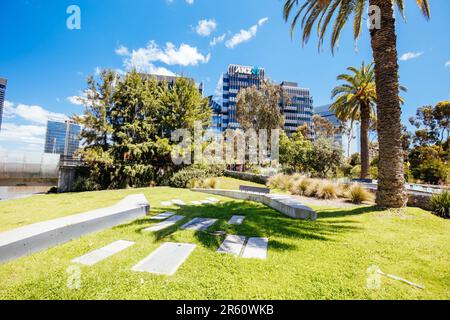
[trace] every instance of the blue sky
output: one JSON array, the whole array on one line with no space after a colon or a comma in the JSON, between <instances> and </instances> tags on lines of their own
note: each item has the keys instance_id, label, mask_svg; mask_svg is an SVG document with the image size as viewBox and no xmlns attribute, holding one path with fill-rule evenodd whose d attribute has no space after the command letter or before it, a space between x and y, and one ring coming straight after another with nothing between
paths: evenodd
<instances>
[{"instance_id":1,"label":"blue sky","mask_svg":"<svg viewBox=\"0 0 450 320\"><path fill-rule=\"evenodd\" d=\"M111 68L123 72L134 66L144 71L182 74L205 82L206 94L213 94L220 75L230 63L264 67L268 76L275 81L289 80L311 89L316 106L330 103L330 91L337 84L336 76L351 65L360 65L362 60L371 61L370 39L366 29L358 42L358 52L355 51L350 22L343 32L339 49L333 57L330 50L328 37L323 51L319 53L315 36L304 48L301 44L299 31L291 42L288 26L282 19L283 0L67 0L2 0L0 6L0 24L2 46L0 52L0 77L8 78L7 100L0 140L0 150L42 151L46 119L50 116L80 114L84 108L70 98L79 95L85 90L87 76L102 68ZM407 22L397 20L399 56L405 57L400 63L401 83L410 89L404 96L407 101L403 109L403 119L405 124L419 106L450 99L450 35L448 21L450 0L431 0L432 19L428 22L422 17L413 0L406 0ZM71 5L78 5L81 10L81 30L69 30L66 25L67 9Z\"/></svg>"}]
</instances>

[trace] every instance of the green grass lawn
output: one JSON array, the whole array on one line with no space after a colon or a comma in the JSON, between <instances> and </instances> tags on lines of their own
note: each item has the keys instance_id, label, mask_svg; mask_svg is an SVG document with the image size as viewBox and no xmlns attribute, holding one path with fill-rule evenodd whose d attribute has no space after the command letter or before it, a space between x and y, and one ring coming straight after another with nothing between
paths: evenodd
<instances>
[{"instance_id":1,"label":"green grass lawn","mask_svg":"<svg viewBox=\"0 0 450 320\"><path fill-rule=\"evenodd\" d=\"M176 226L156 233L146 233L141 230L155 223L146 218L81 238L36 254L0 265L0 299L431 299L450 299L450 221L439 218L423 210L410 208L401 213L390 211L378 211L372 207L360 207L349 209L317 208L320 217L316 222L294 220L260 204L218 197L222 202L216 205L161 207L161 201L177 198L185 201L202 200L210 196L181 189L161 188L41 196L0 203L0 226L4 231L23 225L113 204L128 194L144 193L151 204L151 215L169 210L188 217ZM269 255L267 260L244 259L215 253L223 238L204 233L177 229L179 225L194 217L207 217L220 219L209 231L224 230L231 234L269 237ZM167 241L197 244L197 248L172 277L132 272L130 268L153 251L162 243ZM91 267L81 266L81 287L77 291L67 288L68 276L67 269L72 265L71 260L119 239L135 241L135 245ZM367 269L372 265L378 265L384 272L396 275L425 286L424 291L391 279L383 278L379 289L366 289ZM231 226L226 223L231 216L237 214L247 216L242 226ZM249 183L231 179L221 179L222 188Z\"/></svg>"}]
</instances>

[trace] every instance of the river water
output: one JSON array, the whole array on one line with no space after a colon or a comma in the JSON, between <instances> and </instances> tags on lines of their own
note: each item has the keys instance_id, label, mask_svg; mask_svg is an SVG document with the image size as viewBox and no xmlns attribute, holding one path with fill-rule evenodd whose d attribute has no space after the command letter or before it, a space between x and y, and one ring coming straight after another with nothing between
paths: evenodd
<instances>
[{"instance_id":1,"label":"river water","mask_svg":"<svg viewBox=\"0 0 450 320\"><path fill-rule=\"evenodd\" d=\"M33 195L38 194L46 193L51 187L45 186L30 186L10 187L6 187L0 186L0 201L28 197Z\"/></svg>"}]
</instances>

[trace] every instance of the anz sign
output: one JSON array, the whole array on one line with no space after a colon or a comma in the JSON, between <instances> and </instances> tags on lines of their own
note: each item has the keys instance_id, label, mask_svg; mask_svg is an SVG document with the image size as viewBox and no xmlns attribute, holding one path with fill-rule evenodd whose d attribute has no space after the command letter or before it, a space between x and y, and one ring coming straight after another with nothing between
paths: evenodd
<instances>
[{"instance_id":1,"label":"anz sign","mask_svg":"<svg viewBox=\"0 0 450 320\"><path fill-rule=\"evenodd\" d=\"M258 77L262 75L263 71L264 70L257 67L250 67L235 65L231 65L229 69L229 73L232 74L239 74L250 75L256 77Z\"/></svg>"}]
</instances>

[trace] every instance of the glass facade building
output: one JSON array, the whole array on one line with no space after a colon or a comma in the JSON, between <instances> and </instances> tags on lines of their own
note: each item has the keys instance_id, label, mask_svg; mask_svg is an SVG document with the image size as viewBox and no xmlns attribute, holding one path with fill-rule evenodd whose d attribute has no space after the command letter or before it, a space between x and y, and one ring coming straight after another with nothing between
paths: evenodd
<instances>
[{"instance_id":1,"label":"glass facade building","mask_svg":"<svg viewBox=\"0 0 450 320\"><path fill-rule=\"evenodd\" d=\"M47 127L44 153L60 154L68 157L72 157L77 149L79 148L80 140L81 127L71 121L49 120L47 124Z\"/></svg>"},{"instance_id":2,"label":"glass facade building","mask_svg":"<svg viewBox=\"0 0 450 320\"><path fill-rule=\"evenodd\" d=\"M292 135L296 130L300 126L306 123L309 127L312 125L313 107L313 100L310 94L309 89L299 87L296 82L291 82L285 81L281 83L281 87L285 93L289 96L290 100L288 104L282 103L281 107L285 117L285 131L288 136Z\"/></svg>"},{"instance_id":3,"label":"glass facade building","mask_svg":"<svg viewBox=\"0 0 450 320\"><path fill-rule=\"evenodd\" d=\"M266 73L264 68L252 67L237 65L229 65L227 72L221 76L215 94L210 100L210 105L213 110L212 131L220 133L227 129L236 129L240 126L237 120L236 111L237 96L240 90L246 88L253 86L259 87L265 79ZM312 122L313 109L313 105L309 90L310 89L300 88L297 83L284 81L281 85L282 89L290 96L291 100L289 104L284 104L280 101L280 106L285 116L285 132L289 135L305 122L309 124Z\"/></svg>"},{"instance_id":4,"label":"glass facade building","mask_svg":"<svg viewBox=\"0 0 450 320\"><path fill-rule=\"evenodd\" d=\"M0 130L1 132L3 113L4 103L5 99L6 91L7 80L6 79L0 78Z\"/></svg>"},{"instance_id":5,"label":"glass facade building","mask_svg":"<svg viewBox=\"0 0 450 320\"><path fill-rule=\"evenodd\" d=\"M213 117L212 126L215 131L220 129L222 133L225 129L236 129L240 127L236 117L236 103L237 96L240 90L248 87L255 86L259 87L264 80L265 74L265 70L261 68L236 65L229 65L227 73L222 75L215 94L212 100L214 102L211 106L214 114Z\"/></svg>"}]
</instances>

